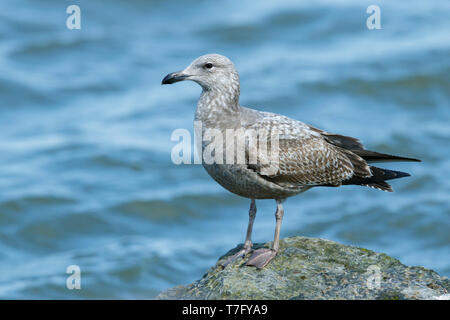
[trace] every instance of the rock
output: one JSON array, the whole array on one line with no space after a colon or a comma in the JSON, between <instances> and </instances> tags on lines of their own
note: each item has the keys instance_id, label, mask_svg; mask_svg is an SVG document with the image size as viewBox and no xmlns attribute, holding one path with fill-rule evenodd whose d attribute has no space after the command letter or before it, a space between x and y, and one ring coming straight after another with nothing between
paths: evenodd
<instances>
[{"instance_id":1,"label":"rock","mask_svg":"<svg viewBox=\"0 0 450 320\"><path fill-rule=\"evenodd\" d=\"M301 237L281 239L279 252L276 258L261 270L243 265L246 259L240 259L223 268L220 263L240 249L241 245L230 251L219 259L217 263L199 280L189 285L172 288L158 295L157 299L396 299L450 299L450 280L422 267L408 267L388 255L352 246L343 245L329 240ZM271 243L263 245L255 245L255 248L269 247Z\"/></svg>"}]
</instances>

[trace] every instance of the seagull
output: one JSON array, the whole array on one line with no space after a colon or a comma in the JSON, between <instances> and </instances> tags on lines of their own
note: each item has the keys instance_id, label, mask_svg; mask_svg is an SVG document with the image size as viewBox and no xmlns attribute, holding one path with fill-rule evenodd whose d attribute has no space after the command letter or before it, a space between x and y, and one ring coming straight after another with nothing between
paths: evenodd
<instances>
[{"instance_id":1,"label":"seagull","mask_svg":"<svg viewBox=\"0 0 450 320\"><path fill-rule=\"evenodd\" d=\"M264 130L277 132L278 156L275 171L273 165L269 171L266 163L259 162L253 163L247 160L242 163L225 163L218 161L211 163L202 163L209 175L218 183L232 193L250 199L249 218L245 241L242 249L225 261L224 266L251 253L245 265L263 268L275 257L279 248L279 238L284 211L282 203L285 199L317 186L336 187L344 185L353 185L366 186L389 192L394 191L386 181L411 175L407 173L380 168L370 165L376 162L409 161L419 162L421 160L380 153L367 150L357 138L328 132L285 116L269 112L264 112L239 105L240 87L239 74L230 59L220 54L206 54L196 59L184 70L171 73L164 77L161 84L171 84L189 79L199 84L202 89L195 113L195 120L201 123L202 135L209 129L217 130L225 136L227 129ZM252 249L251 235L256 214L256 199L274 199L276 203L276 222L274 240L271 248ZM208 146L208 141L202 141L202 151Z\"/></svg>"}]
</instances>

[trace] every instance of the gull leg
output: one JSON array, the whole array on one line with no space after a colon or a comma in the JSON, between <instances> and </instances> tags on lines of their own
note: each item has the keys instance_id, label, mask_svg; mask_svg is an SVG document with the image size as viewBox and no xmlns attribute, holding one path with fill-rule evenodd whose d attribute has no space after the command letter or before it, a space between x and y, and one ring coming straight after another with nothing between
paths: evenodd
<instances>
[{"instance_id":1,"label":"gull leg","mask_svg":"<svg viewBox=\"0 0 450 320\"><path fill-rule=\"evenodd\" d=\"M256 204L254 199L251 199L251 202L249 212L249 219L246 236L245 242L243 248L235 254L227 259L226 261L221 264L224 268L225 267L230 263L238 259L239 258L243 258L246 254L250 252L252 248L251 236L253 227L253 225L256 215Z\"/></svg>"},{"instance_id":2,"label":"gull leg","mask_svg":"<svg viewBox=\"0 0 450 320\"><path fill-rule=\"evenodd\" d=\"M273 245L272 249L265 248L261 248L255 251L246 263L246 265L250 266L254 266L261 269L267 265L276 255L278 251L279 247L279 241L282 219L284 214L284 210L282 204L282 200L277 200L277 209L275 214L276 220L276 225Z\"/></svg>"}]
</instances>

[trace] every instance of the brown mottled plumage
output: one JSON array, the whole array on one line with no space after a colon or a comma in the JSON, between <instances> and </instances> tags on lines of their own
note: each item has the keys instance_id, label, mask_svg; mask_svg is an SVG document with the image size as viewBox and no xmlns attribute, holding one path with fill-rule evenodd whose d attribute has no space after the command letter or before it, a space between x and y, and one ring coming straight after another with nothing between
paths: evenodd
<instances>
[{"instance_id":1,"label":"brown mottled plumage","mask_svg":"<svg viewBox=\"0 0 450 320\"><path fill-rule=\"evenodd\" d=\"M257 249L246 263L261 268L274 258L278 249L281 224L283 213L282 201L288 197L298 194L316 186L328 186L336 187L349 184L367 186L386 191L393 191L387 180L408 176L410 174L374 167L369 164L373 162L396 161L421 161L416 159L394 156L366 150L358 139L333 133L329 133L299 121L277 114L259 111L241 106L239 102L240 89L239 76L232 62L226 57L214 53L197 58L183 71L171 73L163 79L162 84L169 84L184 80L196 81L203 89L197 105L195 120L202 124L202 134L212 129L216 130L226 137L226 129L263 130L278 134L278 153L275 159L273 155L268 156L269 164L262 162L253 163L249 161L243 163L225 164L217 163L203 164L208 173L220 184L229 191L251 199L248 229L243 249L230 259L226 264L252 251L251 234L256 211L255 199L275 199L277 203L275 236L272 249ZM247 142L245 151L248 156L255 147L251 142ZM209 145L210 141L203 141L203 150ZM274 170L270 165L274 160L277 165ZM265 141L269 146L272 141ZM257 155L264 158L261 153Z\"/></svg>"}]
</instances>

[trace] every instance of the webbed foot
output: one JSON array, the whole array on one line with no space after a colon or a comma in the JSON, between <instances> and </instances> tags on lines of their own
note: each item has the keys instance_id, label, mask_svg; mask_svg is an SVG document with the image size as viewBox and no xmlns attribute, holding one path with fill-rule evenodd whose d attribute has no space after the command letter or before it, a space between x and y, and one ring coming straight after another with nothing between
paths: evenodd
<instances>
[{"instance_id":1,"label":"webbed foot","mask_svg":"<svg viewBox=\"0 0 450 320\"><path fill-rule=\"evenodd\" d=\"M264 268L276 255L277 253L275 250L266 248L261 248L256 250L255 250L252 255L246 263L245 265L250 266L254 266L260 269Z\"/></svg>"},{"instance_id":2,"label":"webbed foot","mask_svg":"<svg viewBox=\"0 0 450 320\"><path fill-rule=\"evenodd\" d=\"M245 246L240 250L236 253L223 262L221 264L222 267L226 267L229 264L241 258L243 258L252 250L252 246L251 245L249 246Z\"/></svg>"}]
</instances>

